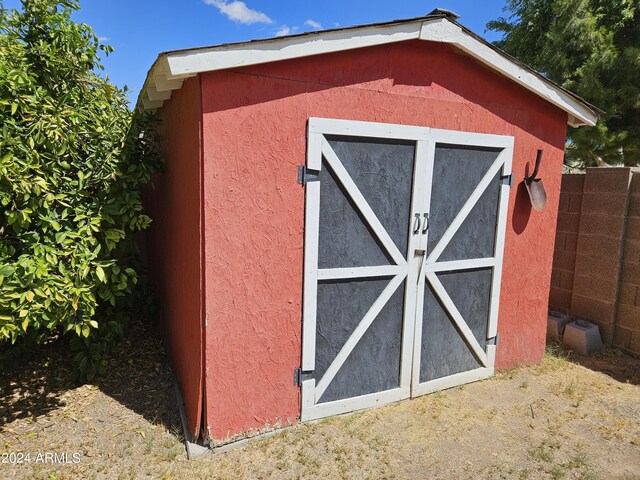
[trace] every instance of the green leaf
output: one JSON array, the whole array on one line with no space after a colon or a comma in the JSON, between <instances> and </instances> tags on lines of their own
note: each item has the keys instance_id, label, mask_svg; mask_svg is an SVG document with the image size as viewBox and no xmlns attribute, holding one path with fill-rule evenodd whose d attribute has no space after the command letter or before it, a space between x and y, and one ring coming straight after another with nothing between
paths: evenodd
<instances>
[{"instance_id":1,"label":"green leaf","mask_svg":"<svg viewBox=\"0 0 640 480\"><path fill-rule=\"evenodd\" d=\"M0 275L6 278L12 276L15 271L14 267L10 265L5 265L1 267L0 268Z\"/></svg>"},{"instance_id":2,"label":"green leaf","mask_svg":"<svg viewBox=\"0 0 640 480\"><path fill-rule=\"evenodd\" d=\"M106 279L104 271L101 266L98 265L96 268L96 272L97 276L101 282L105 283L106 281Z\"/></svg>"},{"instance_id":3,"label":"green leaf","mask_svg":"<svg viewBox=\"0 0 640 480\"><path fill-rule=\"evenodd\" d=\"M18 108L18 104L17 103L13 103L11 106L11 115L13 116L16 112Z\"/></svg>"}]
</instances>

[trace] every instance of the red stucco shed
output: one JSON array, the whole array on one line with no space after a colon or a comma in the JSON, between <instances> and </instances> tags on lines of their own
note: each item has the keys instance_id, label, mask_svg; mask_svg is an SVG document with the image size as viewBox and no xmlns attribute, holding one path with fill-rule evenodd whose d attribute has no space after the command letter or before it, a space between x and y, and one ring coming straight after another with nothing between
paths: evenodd
<instances>
[{"instance_id":1,"label":"red stucco shed","mask_svg":"<svg viewBox=\"0 0 640 480\"><path fill-rule=\"evenodd\" d=\"M163 336L182 392L190 432L221 442L251 431L388 403L490 376L494 370L538 362L544 353L547 306L566 126L594 125L598 117L591 106L495 48L459 24L451 13L437 11L425 17L258 41L162 53L151 68L138 107L160 112L165 171L156 178L147 202L154 220L149 236L149 264L161 298ZM522 180L532 170L538 149L544 151L540 171L549 201L542 212L533 211Z\"/></svg>"}]
</instances>

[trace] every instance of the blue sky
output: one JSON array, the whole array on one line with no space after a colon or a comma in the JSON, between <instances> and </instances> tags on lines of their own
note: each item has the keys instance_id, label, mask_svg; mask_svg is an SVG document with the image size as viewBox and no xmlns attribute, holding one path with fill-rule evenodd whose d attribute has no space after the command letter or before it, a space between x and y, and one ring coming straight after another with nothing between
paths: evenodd
<instances>
[{"instance_id":1,"label":"blue sky","mask_svg":"<svg viewBox=\"0 0 640 480\"><path fill-rule=\"evenodd\" d=\"M460 15L460 22L489 40L497 39L494 32L485 32L486 23L502 14L503 0L405 0L392 2L379 0L327 0L312 2L297 0L270 1L266 0L111 0L107 2L94 0L81 0L81 8L74 19L91 25L99 37L116 49L105 61L106 72L114 83L122 88L125 84L132 89L130 100L135 102L148 70L159 53L163 51L272 37L280 34L297 33L318 29L340 27L421 16L438 7L452 10ZM4 0L5 8L19 7L19 0Z\"/></svg>"}]
</instances>

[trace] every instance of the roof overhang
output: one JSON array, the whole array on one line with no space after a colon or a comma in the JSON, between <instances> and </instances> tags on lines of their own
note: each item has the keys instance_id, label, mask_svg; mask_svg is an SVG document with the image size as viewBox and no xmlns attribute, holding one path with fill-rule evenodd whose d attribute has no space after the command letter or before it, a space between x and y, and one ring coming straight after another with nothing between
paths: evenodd
<instances>
[{"instance_id":1,"label":"roof overhang","mask_svg":"<svg viewBox=\"0 0 640 480\"><path fill-rule=\"evenodd\" d=\"M491 69L508 78L557 107L568 113L568 124L575 127L586 125L592 126L596 124L598 117L595 107L498 49L455 21L451 15L438 14L413 19L339 29L321 31L271 39L168 52L160 54L150 70L138 100L138 107L147 110L159 109L170 98L172 91L181 88L183 81L200 73L241 67L374 46L413 40L421 40L448 44L466 53Z\"/></svg>"}]
</instances>

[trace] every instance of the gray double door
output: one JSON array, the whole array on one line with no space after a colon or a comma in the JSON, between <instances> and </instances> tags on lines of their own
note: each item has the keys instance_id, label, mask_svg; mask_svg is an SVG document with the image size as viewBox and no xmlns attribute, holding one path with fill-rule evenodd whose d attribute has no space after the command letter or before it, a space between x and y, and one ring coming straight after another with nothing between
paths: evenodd
<instances>
[{"instance_id":1,"label":"gray double door","mask_svg":"<svg viewBox=\"0 0 640 480\"><path fill-rule=\"evenodd\" d=\"M308 420L384 404L493 375L503 248L513 141L512 137L374 123L312 118L309 122L306 189L302 382L302 420Z\"/></svg>"}]
</instances>

